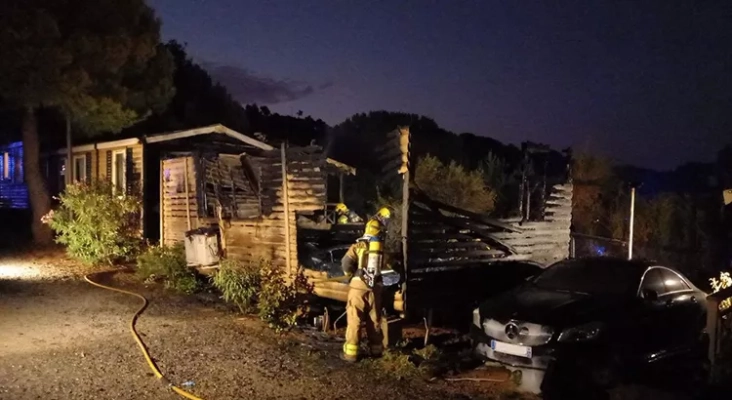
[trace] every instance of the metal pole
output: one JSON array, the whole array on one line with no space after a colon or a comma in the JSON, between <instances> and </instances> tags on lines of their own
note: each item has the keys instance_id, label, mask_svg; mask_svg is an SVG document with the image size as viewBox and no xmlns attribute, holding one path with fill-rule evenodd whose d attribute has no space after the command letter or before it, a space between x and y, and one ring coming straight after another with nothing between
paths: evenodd
<instances>
[{"instance_id":1,"label":"metal pole","mask_svg":"<svg viewBox=\"0 0 732 400\"><path fill-rule=\"evenodd\" d=\"M630 260L632 259L633 247L634 220L635 196L636 188L632 186L631 191L630 217L629 225L629 229L628 252L628 259Z\"/></svg>"}]
</instances>

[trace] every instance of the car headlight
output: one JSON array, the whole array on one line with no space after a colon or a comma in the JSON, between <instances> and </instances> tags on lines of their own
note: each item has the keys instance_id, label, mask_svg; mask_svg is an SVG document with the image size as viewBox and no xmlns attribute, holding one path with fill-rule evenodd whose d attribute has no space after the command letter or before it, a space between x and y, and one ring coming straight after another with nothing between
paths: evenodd
<instances>
[{"instance_id":1,"label":"car headlight","mask_svg":"<svg viewBox=\"0 0 732 400\"><path fill-rule=\"evenodd\" d=\"M581 342L595 339L601 333L605 326L600 322L592 322L563 330L559 336L558 341L561 342Z\"/></svg>"}]
</instances>

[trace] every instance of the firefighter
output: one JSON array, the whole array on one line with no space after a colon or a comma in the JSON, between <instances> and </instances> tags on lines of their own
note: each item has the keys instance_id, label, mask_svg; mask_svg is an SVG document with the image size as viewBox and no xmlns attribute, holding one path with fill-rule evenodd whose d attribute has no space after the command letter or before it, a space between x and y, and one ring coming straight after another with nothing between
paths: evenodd
<instances>
[{"instance_id":1,"label":"firefighter","mask_svg":"<svg viewBox=\"0 0 732 400\"><path fill-rule=\"evenodd\" d=\"M388 223L391 218L391 211L389 207L381 207L375 215L367 222L366 227L367 231L371 226L371 229L378 230L382 233L382 241L385 237L386 227Z\"/></svg>"},{"instance_id":2,"label":"firefighter","mask_svg":"<svg viewBox=\"0 0 732 400\"><path fill-rule=\"evenodd\" d=\"M385 208L366 224L364 235L351 246L342 260L342 267L346 275L350 277L347 305L347 326L342 357L345 361L354 362L358 361L361 323L365 322L371 356L380 357L383 352L383 336L381 328L381 306L382 284L381 271L384 266L383 246L385 235L385 227L391 212Z\"/></svg>"},{"instance_id":3,"label":"firefighter","mask_svg":"<svg viewBox=\"0 0 732 400\"><path fill-rule=\"evenodd\" d=\"M338 216L337 223L339 224L360 223L364 221L353 211L348 209L348 207L344 203L340 203L336 205L336 212Z\"/></svg>"}]
</instances>

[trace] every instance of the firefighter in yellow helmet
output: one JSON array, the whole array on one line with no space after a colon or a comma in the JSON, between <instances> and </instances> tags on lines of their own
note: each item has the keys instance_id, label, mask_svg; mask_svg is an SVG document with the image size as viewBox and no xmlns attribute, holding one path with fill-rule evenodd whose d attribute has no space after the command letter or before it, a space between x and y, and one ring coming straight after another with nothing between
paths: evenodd
<instances>
[{"instance_id":1,"label":"firefighter in yellow helmet","mask_svg":"<svg viewBox=\"0 0 732 400\"><path fill-rule=\"evenodd\" d=\"M336 205L335 210L338 216L337 223L339 224L360 223L364 221L353 211L348 209L348 207L344 203L340 203Z\"/></svg>"},{"instance_id":2,"label":"firefighter in yellow helmet","mask_svg":"<svg viewBox=\"0 0 732 400\"><path fill-rule=\"evenodd\" d=\"M390 211L384 208L366 224L364 235L355 242L348 250L342 260L342 267L346 275L351 277L347 302L347 326L342 357L345 361L353 362L358 361L359 355L360 329L361 323L365 322L371 356L380 357L383 352L383 334L381 328L381 298L383 290L381 272L384 266L383 246L385 237L385 227L391 215Z\"/></svg>"}]
</instances>

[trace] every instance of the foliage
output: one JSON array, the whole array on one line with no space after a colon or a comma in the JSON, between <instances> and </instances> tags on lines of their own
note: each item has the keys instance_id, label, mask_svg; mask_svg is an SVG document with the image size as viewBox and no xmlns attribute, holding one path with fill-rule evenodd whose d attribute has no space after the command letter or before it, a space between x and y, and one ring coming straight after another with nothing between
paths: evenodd
<instances>
[{"instance_id":1,"label":"foliage","mask_svg":"<svg viewBox=\"0 0 732 400\"><path fill-rule=\"evenodd\" d=\"M385 250L390 253L395 253L400 251L401 247L402 210L402 198L383 197L380 193L377 196L377 201L374 208L376 210L381 207L389 207L392 211L392 215L387 227L386 226L387 233L385 241Z\"/></svg>"},{"instance_id":2,"label":"foliage","mask_svg":"<svg viewBox=\"0 0 732 400\"><path fill-rule=\"evenodd\" d=\"M3 0L0 5L0 97L8 107L22 112L25 174L33 216L32 223L34 239L38 244L47 244L51 238L51 232L40 220L50 209L50 199L39 163L40 143L51 138L39 136L35 112L44 107L60 112L86 133L116 132L153 112L160 111L169 100L174 91L170 77L172 72L172 61L168 53L159 47L160 22L143 0L115 0L105 1L81 0Z\"/></svg>"},{"instance_id":3,"label":"foliage","mask_svg":"<svg viewBox=\"0 0 732 400\"><path fill-rule=\"evenodd\" d=\"M518 209L519 186L521 181L521 173L519 169L510 170L510 166L505 159L491 151L482 161L481 166L486 184L490 188L496 193L494 214L501 216L513 215L517 213Z\"/></svg>"},{"instance_id":4,"label":"foliage","mask_svg":"<svg viewBox=\"0 0 732 400\"><path fill-rule=\"evenodd\" d=\"M492 188L487 187L483 179L483 170L468 170L454 162L446 165L435 157L427 155L418 162L415 175L415 182L417 186L433 199L477 213L488 213L494 209L496 194Z\"/></svg>"},{"instance_id":5,"label":"foliage","mask_svg":"<svg viewBox=\"0 0 732 400\"><path fill-rule=\"evenodd\" d=\"M729 272L721 272L719 279L713 278L715 277L709 279L712 288L714 294L724 289L732 288L732 278ZM732 305L732 298L727 298L720 302L719 309L723 311L731 307Z\"/></svg>"},{"instance_id":6,"label":"foliage","mask_svg":"<svg viewBox=\"0 0 732 400\"><path fill-rule=\"evenodd\" d=\"M104 182L96 182L90 185L82 184L70 184L60 196L60 205L58 210L50 212L43 220L58 234L56 241L66 245L69 255L86 263L95 264L103 262L111 263L125 259L133 255L139 248L139 218L140 202L135 196L114 196L110 183Z\"/></svg>"},{"instance_id":7,"label":"foliage","mask_svg":"<svg viewBox=\"0 0 732 400\"><path fill-rule=\"evenodd\" d=\"M220 264L219 272L211 279L214 287L221 291L223 300L235 304L243 314L254 310L261 287L261 278L260 271L265 267L264 263L254 264L246 264L230 259L225 259Z\"/></svg>"},{"instance_id":8,"label":"foliage","mask_svg":"<svg viewBox=\"0 0 732 400\"><path fill-rule=\"evenodd\" d=\"M371 369L381 376L399 380L413 378L419 375L420 371L413 361L413 356L398 350L387 349L380 358L364 360L363 366Z\"/></svg>"},{"instance_id":9,"label":"foliage","mask_svg":"<svg viewBox=\"0 0 732 400\"><path fill-rule=\"evenodd\" d=\"M199 289L199 284L194 273L187 265L185 251L183 244L178 243L173 246L154 246L150 247L142 254L138 257L137 264L137 276L144 280L164 280L166 288L187 294L193 293Z\"/></svg>"},{"instance_id":10,"label":"foliage","mask_svg":"<svg viewBox=\"0 0 732 400\"><path fill-rule=\"evenodd\" d=\"M244 264L233 260L224 260L221 264L219 271L212 279L214 286L221 291L223 299L236 305L243 314L256 310L259 317L273 329L278 332L288 329L295 325L297 320L304 312L304 296L312 292L312 287L302 274L297 274L291 282L281 268L272 265L270 261L262 260L257 263Z\"/></svg>"},{"instance_id":11,"label":"foliage","mask_svg":"<svg viewBox=\"0 0 732 400\"><path fill-rule=\"evenodd\" d=\"M59 109L77 125L90 133L106 131L117 132L151 111L161 111L173 95L171 75L173 66L169 53L159 46L160 22L143 0L116 0L103 2L88 0L43 1L37 0L6 0L0 8L0 22L3 27L0 34L0 94L18 107L51 107Z\"/></svg>"},{"instance_id":12,"label":"foliage","mask_svg":"<svg viewBox=\"0 0 732 400\"><path fill-rule=\"evenodd\" d=\"M366 360L365 364L381 375L401 380L432 373L428 370L441 360L443 354L435 345L430 345L425 347L411 350L404 348L387 349L384 353L382 357L374 360Z\"/></svg>"},{"instance_id":13,"label":"foliage","mask_svg":"<svg viewBox=\"0 0 732 400\"><path fill-rule=\"evenodd\" d=\"M258 298L258 314L261 319L269 324L269 326L277 332L288 329L295 325L298 317L305 311L301 295L311 292L312 289L303 275L298 274L293 282L287 282L285 273L279 268L270 264L264 264L261 270L261 287Z\"/></svg>"},{"instance_id":14,"label":"foliage","mask_svg":"<svg viewBox=\"0 0 732 400\"><path fill-rule=\"evenodd\" d=\"M605 220L608 215L605 206L607 199L603 196L606 192L614 177L611 163L606 159L597 157L587 153L579 153L574 155L571 170L571 175L574 187L573 194L573 223L579 232L595 235L602 234L601 229L607 224Z\"/></svg>"}]
</instances>

